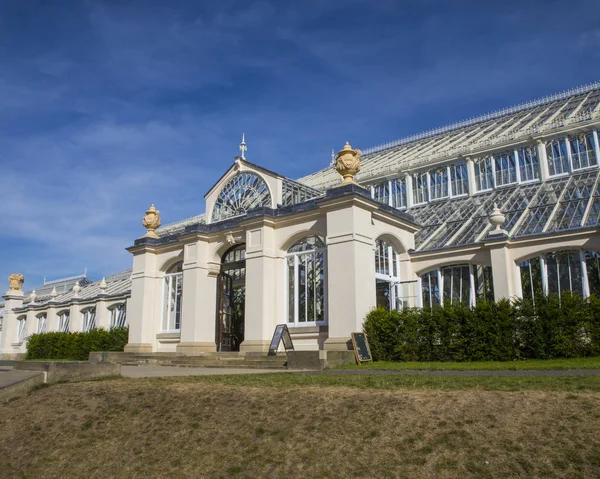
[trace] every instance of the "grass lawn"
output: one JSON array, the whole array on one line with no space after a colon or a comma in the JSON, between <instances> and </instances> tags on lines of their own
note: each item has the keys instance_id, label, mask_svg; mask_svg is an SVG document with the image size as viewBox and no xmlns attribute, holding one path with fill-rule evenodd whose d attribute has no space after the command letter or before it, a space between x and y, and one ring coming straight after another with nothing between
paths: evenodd
<instances>
[{"instance_id":1,"label":"grass lawn","mask_svg":"<svg viewBox=\"0 0 600 479\"><path fill-rule=\"evenodd\" d=\"M25 397L0 406L0 478L113 478L340 477L480 478L503 477L600 477L600 378L592 377L490 377L352 376L281 373L265 375L182 377L147 379L125 379L59 384L37 390Z\"/></svg>"},{"instance_id":2,"label":"grass lawn","mask_svg":"<svg viewBox=\"0 0 600 479\"><path fill-rule=\"evenodd\" d=\"M583 358L540 360L506 361L507 362L495 361L465 362L399 362L383 361L364 363L357 365L348 365L337 369L367 369L390 370L560 370L583 369L600 369L600 357Z\"/></svg>"}]
</instances>

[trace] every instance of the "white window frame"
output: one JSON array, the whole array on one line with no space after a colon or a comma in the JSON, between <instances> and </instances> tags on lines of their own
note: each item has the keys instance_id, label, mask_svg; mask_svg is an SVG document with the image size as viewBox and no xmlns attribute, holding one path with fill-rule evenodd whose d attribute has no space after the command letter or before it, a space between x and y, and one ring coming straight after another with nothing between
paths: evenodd
<instances>
[{"instance_id":1,"label":"white window frame","mask_svg":"<svg viewBox=\"0 0 600 479\"><path fill-rule=\"evenodd\" d=\"M315 326L328 325L328 301L327 278L327 249L325 245L324 247L316 248L303 251L286 253L284 263L285 305L285 310L284 312L287 324L294 327ZM296 283L296 279L299 278L299 257L305 255L315 255L323 253L323 319L322 321L299 321L299 289L295 287L293 293L290 290L290 284L288 258L294 257L294 286ZM290 321L290 313L289 308L290 298L290 294L293 294L294 300L294 322ZM308 318L308 302L305 302L305 318ZM313 295L316 303L316 294Z\"/></svg>"},{"instance_id":2,"label":"white window frame","mask_svg":"<svg viewBox=\"0 0 600 479\"><path fill-rule=\"evenodd\" d=\"M109 312L110 316L109 323L109 328L120 327L125 327L129 324L127 323L126 308L126 303L125 302L119 303L113 305L109 307ZM124 323L120 326L118 326L118 323L122 323L120 322Z\"/></svg>"},{"instance_id":3,"label":"white window frame","mask_svg":"<svg viewBox=\"0 0 600 479\"><path fill-rule=\"evenodd\" d=\"M36 316L37 320L37 331L36 329L37 334L47 333L47 313L41 313Z\"/></svg>"},{"instance_id":4,"label":"white window frame","mask_svg":"<svg viewBox=\"0 0 600 479\"><path fill-rule=\"evenodd\" d=\"M27 316L25 315L17 318L17 343L21 345L24 341L26 336L27 328Z\"/></svg>"},{"instance_id":5,"label":"white window frame","mask_svg":"<svg viewBox=\"0 0 600 479\"><path fill-rule=\"evenodd\" d=\"M402 297L400 289L401 278L400 271L400 264L399 255L391 243L384 238L378 238L375 243L375 280L384 281L388 283L389 290L389 294L388 298L389 302L389 309L399 309L399 298ZM377 258L379 258L378 251L381 243L387 245L383 259L387 263L386 267L389 274L382 273L378 272L378 263Z\"/></svg>"},{"instance_id":6,"label":"white window frame","mask_svg":"<svg viewBox=\"0 0 600 479\"><path fill-rule=\"evenodd\" d=\"M414 173L412 178L413 200L413 206L424 204L428 203L430 198L429 195L429 172Z\"/></svg>"},{"instance_id":7,"label":"white window frame","mask_svg":"<svg viewBox=\"0 0 600 479\"><path fill-rule=\"evenodd\" d=\"M58 331L61 332L69 332L70 320L70 313L68 310L64 310L58 313Z\"/></svg>"},{"instance_id":8,"label":"white window frame","mask_svg":"<svg viewBox=\"0 0 600 479\"><path fill-rule=\"evenodd\" d=\"M161 309L162 313L161 326L161 332L168 333L180 333L181 329L181 325L183 318L183 307L182 303L179 313L179 326L177 329L177 298L178 294L181 294L181 303L183 300L183 272L175 272L173 273L168 273L164 275L162 296L162 302ZM177 278L181 278L178 284ZM175 304L173 304L173 298L175 298Z\"/></svg>"},{"instance_id":9,"label":"white window frame","mask_svg":"<svg viewBox=\"0 0 600 479\"><path fill-rule=\"evenodd\" d=\"M82 332L89 332L96 329L96 307L89 307L81 310L82 325L82 329L81 327Z\"/></svg>"},{"instance_id":10,"label":"white window frame","mask_svg":"<svg viewBox=\"0 0 600 479\"><path fill-rule=\"evenodd\" d=\"M455 197L468 196L470 189L469 181L468 168L466 162L459 163L453 164L448 167L449 189L449 196L453 198ZM454 192L455 188L455 184L458 191L458 185L460 185L462 190L467 190L462 192ZM458 173L460 170L460 174Z\"/></svg>"},{"instance_id":11,"label":"white window frame","mask_svg":"<svg viewBox=\"0 0 600 479\"><path fill-rule=\"evenodd\" d=\"M485 192L490 191L495 188L495 173L494 160L492 156L488 156L480 160L475 163L475 181L474 190L478 192ZM486 187L482 188L481 186L483 183L482 179L485 179ZM476 184L479 183L479 186Z\"/></svg>"}]
</instances>

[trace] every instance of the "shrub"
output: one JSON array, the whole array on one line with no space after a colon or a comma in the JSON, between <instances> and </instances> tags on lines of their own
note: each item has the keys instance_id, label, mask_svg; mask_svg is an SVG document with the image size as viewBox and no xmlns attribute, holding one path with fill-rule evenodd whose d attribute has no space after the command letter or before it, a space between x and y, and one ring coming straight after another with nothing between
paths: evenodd
<instances>
[{"instance_id":1,"label":"shrub","mask_svg":"<svg viewBox=\"0 0 600 479\"><path fill-rule=\"evenodd\" d=\"M600 354L600 298L593 296L587 299L564 292L561 296L553 295L537 299L535 305L525 300L490 302L478 302L473 309L459 303L420 309L406 309L399 311L389 311L383 308L374 309L365 317L364 330L368 336L374 360L407 361L481 361L485 360L502 361L525 359L541 359L582 357Z\"/></svg>"},{"instance_id":2,"label":"shrub","mask_svg":"<svg viewBox=\"0 0 600 479\"><path fill-rule=\"evenodd\" d=\"M52 332L36 334L31 335L28 339L27 348L27 359L54 359L87 360L90 352L95 351L123 351L124 347L128 341L128 327L114 328L109 330L97 329L85 333L79 332Z\"/></svg>"}]
</instances>

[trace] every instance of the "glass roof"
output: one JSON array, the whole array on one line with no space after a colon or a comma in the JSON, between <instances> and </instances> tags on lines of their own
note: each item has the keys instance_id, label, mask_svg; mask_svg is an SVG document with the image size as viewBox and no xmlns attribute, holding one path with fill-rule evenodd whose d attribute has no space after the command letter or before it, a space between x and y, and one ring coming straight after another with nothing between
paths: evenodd
<instances>
[{"instance_id":1,"label":"glass roof","mask_svg":"<svg viewBox=\"0 0 600 479\"><path fill-rule=\"evenodd\" d=\"M586 171L574 173L568 177L552 179L543 183L539 182L501 188L472 196L433 201L425 205L414 207L407 210L423 227L415 236L415 247L417 251L426 251L450 246L474 244L484 239L491 228L488 218L496 202L506 217L503 227L511 237L521 237L600 225L600 186L599 182L600 170L594 168Z\"/></svg>"}]
</instances>

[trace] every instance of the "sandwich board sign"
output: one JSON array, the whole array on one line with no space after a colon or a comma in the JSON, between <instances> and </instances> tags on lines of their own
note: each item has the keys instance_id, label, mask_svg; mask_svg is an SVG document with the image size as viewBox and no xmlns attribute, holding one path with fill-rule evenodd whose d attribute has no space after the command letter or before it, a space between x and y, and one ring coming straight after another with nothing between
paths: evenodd
<instances>
[{"instance_id":1,"label":"sandwich board sign","mask_svg":"<svg viewBox=\"0 0 600 479\"><path fill-rule=\"evenodd\" d=\"M286 353L289 351L294 351L294 349L290 334L288 328L286 324L281 324L276 326L272 340L269 349L268 355L276 355L280 343L282 340Z\"/></svg>"},{"instance_id":2,"label":"sandwich board sign","mask_svg":"<svg viewBox=\"0 0 600 479\"><path fill-rule=\"evenodd\" d=\"M372 357L366 334L362 332L354 332L351 336L356 359L358 364L365 362L372 362Z\"/></svg>"}]
</instances>

